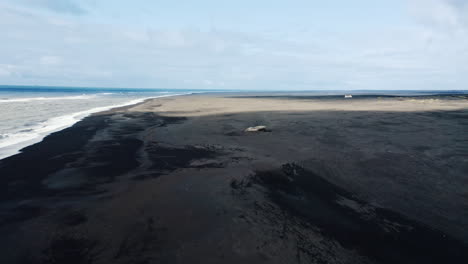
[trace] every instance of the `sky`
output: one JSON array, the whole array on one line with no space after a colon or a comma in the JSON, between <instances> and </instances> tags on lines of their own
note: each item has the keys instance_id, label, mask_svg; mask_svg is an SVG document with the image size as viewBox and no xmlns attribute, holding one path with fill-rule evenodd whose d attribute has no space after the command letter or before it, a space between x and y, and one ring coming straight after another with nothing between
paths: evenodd
<instances>
[{"instance_id":1,"label":"sky","mask_svg":"<svg viewBox=\"0 0 468 264\"><path fill-rule=\"evenodd\" d=\"M210 89L299 90L344 90L353 89L414 90L427 89L445 90L468 89L468 0L282 0L173 0L169 1L147 0L0 0L0 85L31 85L101 87Z\"/></svg>"}]
</instances>

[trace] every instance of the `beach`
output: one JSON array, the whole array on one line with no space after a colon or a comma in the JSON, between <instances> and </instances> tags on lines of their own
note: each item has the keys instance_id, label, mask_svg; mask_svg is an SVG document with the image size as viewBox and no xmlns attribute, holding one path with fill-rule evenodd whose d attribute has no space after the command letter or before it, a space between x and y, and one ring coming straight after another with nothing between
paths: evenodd
<instances>
[{"instance_id":1,"label":"beach","mask_svg":"<svg viewBox=\"0 0 468 264\"><path fill-rule=\"evenodd\" d=\"M362 95L347 99L342 96L318 96L278 94L214 93L158 98L94 114L70 127L47 136L42 142L27 147L19 154L0 160L0 263L466 263L468 258L468 97L464 95L389 96L381 95ZM264 131L246 132L247 127L266 126Z\"/></svg>"}]
</instances>

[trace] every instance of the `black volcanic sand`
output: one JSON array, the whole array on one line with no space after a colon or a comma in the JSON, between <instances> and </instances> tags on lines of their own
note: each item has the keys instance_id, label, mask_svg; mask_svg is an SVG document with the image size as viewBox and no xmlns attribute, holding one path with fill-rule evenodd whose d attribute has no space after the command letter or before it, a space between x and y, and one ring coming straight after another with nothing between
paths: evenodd
<instances>
[{"instance_id":1,"label":"black volcanic sand","mask_svg":"<svg viewBox=\"0 0 468 264\"><path fill-rule=\"evenodd\" d=\"M449 160L452 172L458 175L468 168L458 164L466 153L461 147L468 142L462 132L468 127L466 111L439 111L419 113L328 113L294 112L246 113L191 117L158 115L155 111L173 99L144 102L149 111L135 111L131 106L91 116L69 128L46 137L42 142L26 148L19 154L0 161L0 263L286 263L468 263L468 241L463 234L456 236L457 227L442 228L436 223L466 223L462 216L467 212L452 213L445 219L426 217L445 210L434 205L434 213L416 205L432 204L430 187L424 186L414 191L419 200L408 199L408 205L391 204L395 210L381 207L374 201L397 201L402 192L398 186L412 186L421 179L400 178L416 171L426 176L430 184L441 181L432 178L443 174L444 168L438 160L432 159L430 165L425 155L441 140L434 136L430 144L405 147L406 154L381 153L365 161L362 155L378 149L383 142L400 147L386 132L398 138L418 133L423 134L422 125L435 123L456 143L452 152L436 152ZM371 175L371 182L357 175L343 180L330 173L331 168L337 171L341 154L349 166L357 164L364 176ZM242 129L257 122L269 124L270 133L246 134ZM352 136L360 136L359 148L353 148L341 134L346 129ZM319 150L321 157L308 157L310 145ZM451 184L462 185L451 173ZM383 194L371 196L377 185ZM453 200L454 205L464 205L464 201ZM408 206L416 212L412 215L406 212ZM396 196L395 200L388 199L388 194ZM369 190L360 192L367 183ZM387 137L388 142L375 135ZM381 129L392 125L392 130ZM419 154L419 162L413 156ZM299 98L285 98L292 101Z\"/></svg>"},{"instance_id":2,"label":"black volcanic sand","mask_svg":"<svg viewBox=\"0 0 468 264\"><path fill-rule=\"evenodd\" d=\"M265 186L270 199L291 215L298 216L299 223L319 227L323 235L335 239L345 247L356 250L362 254L383 263L460 263L468 260L468 254L466 246L440 232L416 222L412 221L397 213L381 208L376 208L360 200L345 190L328 182L318 175L295 164L284 164L281 169L270 171L259 171L249 180L239 183L234 180L231 185L235 189L246 189L253 184L259 184ZM308 248L301 245L300 250L309 255ZM263 209L268 215L268 208Z\"/></svg>"}]
</instances>

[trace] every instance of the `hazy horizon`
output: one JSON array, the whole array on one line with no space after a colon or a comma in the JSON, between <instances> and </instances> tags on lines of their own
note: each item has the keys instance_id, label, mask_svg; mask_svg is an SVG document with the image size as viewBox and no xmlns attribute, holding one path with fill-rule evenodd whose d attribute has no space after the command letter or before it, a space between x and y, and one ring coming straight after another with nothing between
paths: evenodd
<instances>
[{"instance_id":1,"label":"hazy horizon","mask_svg":"<svg viewBox=\"0 0 468 264\"><path fill-rule=\"evenodd\" d=\"M95 86L65 86L43 85L18 85L0 84L0 91L11 89L22 89L31 91L35 88L42 89L60 89L58 90L67 89L81 91L84 89L108 91L128 90L169 91L205 91L209 92L214 91L225 92L309 92L324 92L328 91L333 92L363 92L367 91L372 92L394 92L403 91L428 92L468 92L468 89L393 89L386 90L382 89L308 89L304 90L284 89L227 89L205 88L195 88L191 89L189 88L167 87L115 87L103 86L99 87Z\"/></svg>"}]
</instances>

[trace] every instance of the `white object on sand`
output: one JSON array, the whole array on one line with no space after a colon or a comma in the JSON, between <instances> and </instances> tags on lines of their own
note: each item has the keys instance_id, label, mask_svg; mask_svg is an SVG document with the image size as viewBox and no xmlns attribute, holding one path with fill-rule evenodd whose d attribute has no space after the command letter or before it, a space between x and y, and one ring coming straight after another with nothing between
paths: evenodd
<instances>
[{"instance_id":1,"label":"white object on sand","mask_svg":"<svg viewBox=\"0 0 468 264\"><path fill-rule=\"evenodd\" d=\"M250 127L246 129L245 128L245 132L266 132L268 131L266 126L257 126L253 127Z\"/></svg>"}]
</instances>

